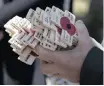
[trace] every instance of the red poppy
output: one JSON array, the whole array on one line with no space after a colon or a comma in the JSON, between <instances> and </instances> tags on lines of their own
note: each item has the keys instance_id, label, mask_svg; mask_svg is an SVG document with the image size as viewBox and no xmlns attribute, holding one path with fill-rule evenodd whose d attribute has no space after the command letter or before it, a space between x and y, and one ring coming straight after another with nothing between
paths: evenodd
<instances>
[{"instance_id":1,"label":"red poppy","mask_svg":"<svg viewBox=\"0 0 104 86\"><path fill-rule=\"evenodd\" d=\"M70 35L74 35L76 31L75 27L70 21L67 17L62 17L60 20L60 22L62 29L67 30L67 31Z\"/></svg>"}]
</instances>

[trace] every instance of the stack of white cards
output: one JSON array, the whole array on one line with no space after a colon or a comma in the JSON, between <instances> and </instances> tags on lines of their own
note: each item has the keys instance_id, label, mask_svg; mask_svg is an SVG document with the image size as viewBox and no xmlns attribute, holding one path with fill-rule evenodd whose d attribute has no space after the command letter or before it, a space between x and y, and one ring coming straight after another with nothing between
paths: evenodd
<instances>
[{"instance_id":1,"label":"stack of white cards","mask_svg":"<svg viewBox=\"0 0 104 86\"><path fill-rule=\"evenodd\" d=\"M33 65L32 64L36 58L37 54L36 55L35 47L39 44L43 47L45 48L53 51L58 50L64 50L71 49L76 46L76 45L78 41L77 37L77 33L74 26L75 20L75 16L71 13L66 10L65 12L64 12L58 8L54 6L52 8L46 7L45 11L37 7L35 11L32 9L30 9L26 16L26 18L22 18L18 16L13 17L12 19L7 22L4 26L6 28L6 32L10 34L8 35L12 38L9 41L10 45L13 49L13 51L19 55L19 60L29 65Z\"/></svg>"}]
</instances>

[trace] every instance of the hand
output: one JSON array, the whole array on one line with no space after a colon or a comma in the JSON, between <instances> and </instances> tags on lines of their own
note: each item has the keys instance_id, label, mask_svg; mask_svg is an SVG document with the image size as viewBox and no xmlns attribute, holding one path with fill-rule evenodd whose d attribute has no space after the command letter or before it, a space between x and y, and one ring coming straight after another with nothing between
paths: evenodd
<instances>
[{"instance_id":1,"label":"hand","mask_svg":"<svg viewBox=\"0 0 104 86\"><path fill-rule=\"evenodd\" d=\"M77 30L78 34L78 38L79 42L76 48L72 50L64 51L52 51L42 48L44 47L38 46L37 45L36 50L39 55L40 56L36 57L40 59L40 64L41 64L40 66L41 70L43 73L48 75L48 74L53 76L66 79L71 81L75 83L79 83L80 81L80 74L81 68L86 57L88 53L94 45L93 46L92 40L91 40L88 32L86 27L83 22L79 20L79 21L76 22L75 26Z\"/></svg>"}]
</instances>

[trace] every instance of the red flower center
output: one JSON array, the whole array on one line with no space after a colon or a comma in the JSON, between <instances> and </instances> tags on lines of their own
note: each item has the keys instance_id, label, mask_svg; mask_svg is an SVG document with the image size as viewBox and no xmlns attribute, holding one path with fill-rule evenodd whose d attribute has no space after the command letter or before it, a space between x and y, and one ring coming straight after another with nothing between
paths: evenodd
<instances>
[{"instance_id":1,"label":"red flower center","mask_svg":"<svg viewBox=\"0 0 104 86\"><path fill-rule=\"evenodd\" d=\"M62 29L67 30L67 31L70 35L74 35L76 31L75 27L70 21L67 17L62 17L60 20L60 22Z\"/></svg>"}]
</instances>

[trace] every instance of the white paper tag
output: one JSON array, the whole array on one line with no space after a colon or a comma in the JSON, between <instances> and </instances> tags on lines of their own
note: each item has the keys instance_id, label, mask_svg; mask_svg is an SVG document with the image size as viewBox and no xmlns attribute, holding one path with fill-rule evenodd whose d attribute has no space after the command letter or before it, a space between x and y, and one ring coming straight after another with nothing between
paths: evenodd
<instances>
[{"instance_id":1,"label":"white paper tag","mask_svg":"<svg viewBox=\"0 0 104 86\"><path fill-rule=\"evenodd\" d=\"M40 45L47 49L54 51L56 50L57 46L56 44L51 42L52 41L46 40L45 38L41 41Z\"/></svg>"},{"instance_id":2,"label":"white paper tag","mask_svg":"<svg viewBox=\"0 0 104 86\"><path fill-rule=\"evenodd\" d=\"M39 20L41 22L43 22L43 18L44 12L42 9Z\"/></svg>"},{"instance_id":3,"label":"white paper tag","mask_svg":"<svg viewBox=\"0 0 104 86\"><path fill-rule=\"evenodd\" d=\"M43 34L43 38L44 36L46 38L48 34L48 30L49 32L48 28L44 28Z\"/></svg>"},{"instance_id":4,"label":"white paper tag","mask_svg":"<svg viewBox=\"0 0 104 86\"><path fill-rule=\"evenodd\" d=\"M42 9L38 7L36 9L36 14L37 12L40 16Z\"/></svg>"},{"instance_id":5,"label":"white paper tag","mask_svg":"<svg viewBox=\"0 0 104 86\"><path fill-rule=\"evenodd\" d=\"M48 7L47 6L43 15L43 25L44 25L49 28L50 28L51 24L51 8Z\"/></svg>"},{"instance_id":6,"label":"white paper tag","mask_svg":"<svg viewBox=\"0 0 104 86\"><path fill-rule=\"evenodd\" d=\"M72 24L75 24L75 19L76 19L75 15L70 12L66 10L65 11L65 16L69 18L69 19Z\"/></svg>"},{"instance_id":7,"label":"white paper tag","mask_svg":"<svg viewBox=\"0 0 104 86\"><path fill-rule=\"evenodd\" d=\"M57 13L58 17L56 22L58 22L56 24L60 27L61 27L60 23L60 19L64 16L64 12L62 10L58 9L57 8Z\"/></svg>"},{"instance_id":8,"label":"white paper tag","mask_svg":"<svg viewBox=\"0 0 104 86\"><path fill-rule=\"evenodd\" d=\"M51 16L51 20L53 23L57 23L56 19L57 17L57 7L53 6L52 5Z\"/></svg>"},{"instance_id":9,"label":"white paper tag","mask_svg":"<svg viewBox=\"0 0 104 86\"><path fill-rule=\"evenodd\" d=\"M35 33L34 35L35 39L36 39L41 42L43 37L42 33L44 32L41 30L36 32Z\"/></svg>"},{"instance_id":10,"label":"white paper tag","mask_svg":"<svg viewBox=\"0 0 104 86\"><path fill-rule=\"evenodd\" d=\"M28 65L32 65L34 61L36 58L36 57L30 54L29 54L25 60L24 57L20 56L18 57L18 61L19 60L24 63Z\"/></svg>"},{"instance_id":11,"label":"white paper tag","mask_svg":"<svg viewBox=\"0 0 104 86\"><path fill-rule=\"evenodd\" d=\"M18 31L15 26L12 25L12 20L10 20L3 26L6 28L6 32L8 32L11 36L18 32Z\"/></svg>"},{"instance_id":12,"label":"white paper tag","mask_svg":"<svg viewBox=\"0 0 104 86\"><path fill-rule=\"evenodd\" d=\"M32 36L27 43L28 43L28 44L31 48L35 48L39 41L34 38L34 36Z\"/></svg>"},{"instance_id":13,"label":"white paper tag","mask_svg":"<svg viewBox=\"0 0 104 86\"><path fill-rule=\"evenodd\" d=\"M33 9L29 9L29 10L26 16L26 19L30 21L30 23L32 19L35 12Z\"/></svg>"}]
</instances>

